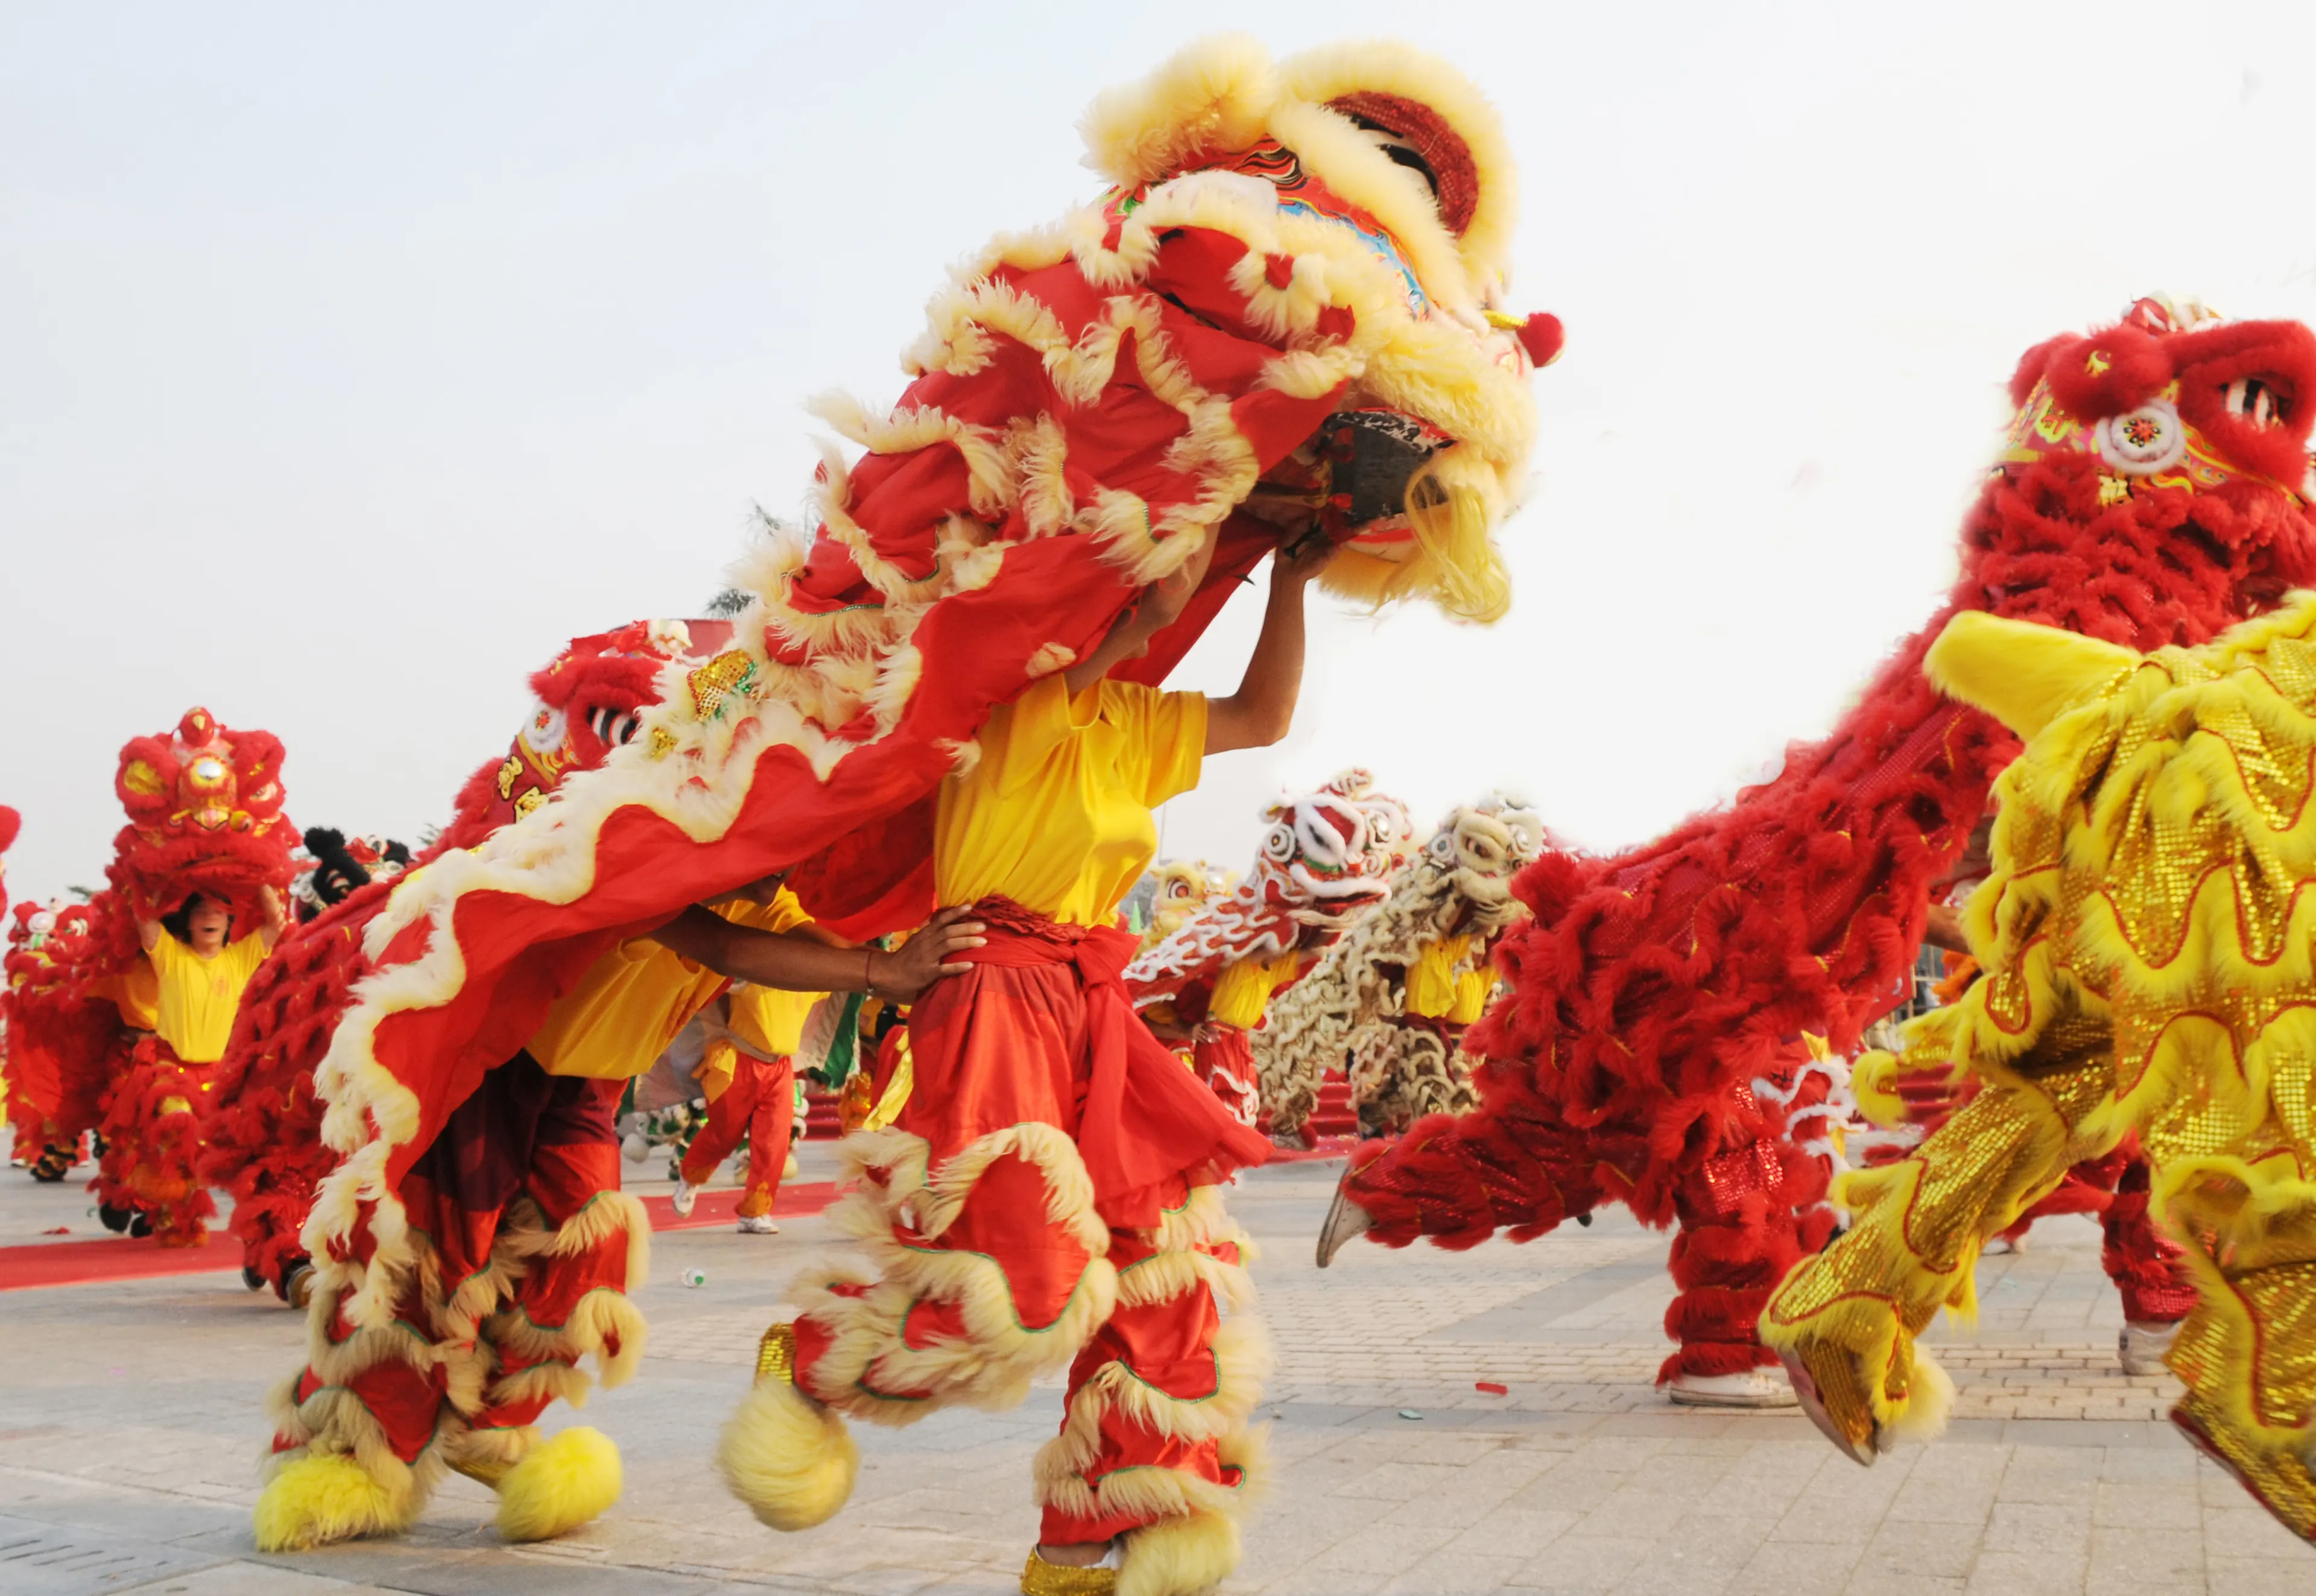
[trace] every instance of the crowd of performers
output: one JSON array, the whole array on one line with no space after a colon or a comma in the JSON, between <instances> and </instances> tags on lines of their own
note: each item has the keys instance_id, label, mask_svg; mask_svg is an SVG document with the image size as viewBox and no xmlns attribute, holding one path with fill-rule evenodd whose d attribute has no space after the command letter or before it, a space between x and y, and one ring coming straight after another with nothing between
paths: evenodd
<instances>
[{"instance_id":1,"label":"crowd of performers","mask_svg":"<svg viewBox=\"0 0 2316 1596\"><path fill-rule=\"evenodd\" d=\"M1964 526L1955 590L1825 740L1790 749L1779 776L1643 847L1586 855L1501 797L1457 807L1428 835L1361 770L1274 805L1247 873L1154 864L1156 806L1197 787L1207 758L1278 741L1299 697L1307 587L1492 623L1510 603L1496 534L1523 490L1537 421L1529 379L1561 347L1558 321L1507 309L1514 178L1500 122L1454 69L1396 44L1269 55L1225 37L1096 101L1082 127L1104 193L1044 230L1003 235L936 297L892 410L832 402L810 536L768 530L736 570L744 609L578 637L531 680L538 708L420 851L288 825L277 741L197 711L124 749L115 785L128 814L104 888L82 903L17 906L7 962L8 1114L34 1176L58 1180L91 1156L107 1220L169 1246L202 1245L219 1188L251 1281L306 1308L307 1352L279 1389L256 1537L270 1550L403 1530L446 1470L490 1485L508 1538L552 1537L601 1513L621 1489L612 1441L542 1416L637 1368L648 1226L619 1166L672 1133L679 1210L745 1139L744 1229L768 1231L803 1072L842 1089L846 1197L831 1217L860 1253L797 1278L717 1450L728 1486L774 1530L816 1526L843 1508L859 1463L851 1421L907 1425L948 1405L1003 1407L1064 1372L1064 1423L1036 1459L1025 1592L1201 1592L1229 1573L1263 1455L1252 1416L1269 1359L1226 1186L1279 1147L1307 1145L1321 1084L1340 1072L1361 1134L1317 1243L1525 1240L1614 1201L1675 1234L1668 1394L1704 1406L1803 1405L1860 1460L1942 1411L1940 1376L1912 1340L1939 1306L1967 1307L1972 1260L2046 1212L2098 1212L2134 1370L2167 1358L2189 1388L2178 1421L2298 1532L2316 1538L2316 1151L2304 1020L2315 993L2301 911L2316 621L2286 597L2316 566L2306 483L2316 336L2157 300L2028 351L2012 380L2018 419ZM1160 686L1231 593L1268 561L1262 623L1236 692L1216 698ZM1897 1033L1923 942L1955 951L1947 1001Z\"/></svg>"}]
</instances>

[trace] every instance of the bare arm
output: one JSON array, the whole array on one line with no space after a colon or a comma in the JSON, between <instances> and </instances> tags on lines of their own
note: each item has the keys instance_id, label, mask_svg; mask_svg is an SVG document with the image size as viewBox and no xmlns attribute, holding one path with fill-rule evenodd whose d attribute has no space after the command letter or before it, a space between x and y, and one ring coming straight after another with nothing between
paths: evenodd
<instances>
[{"instance_id":1,"label":"bare arm","mask_svg":"<svg viewBox=\"0 0 2316 1596\"><path fill-rule=\"evenodd\" d=\"M136 916L136 923L142 949L148 953L156 947L165 930L157 918L148 918L141 907Z\"/></svg>"},{"instance_id":2,"label":"bare arm","mask_svg":"<svg viewBox=\"0 0 2316 1596\"><path fill-rule=\"evenodd\" d=\"M983 944L982 924L963 918L970 911L962 908L941 910L899 951L835 947L804 931L776 933L737 925L695 905L650 935L665 947L723 976L765 987L793 991L869 992L912 1003L940 977L965 972L970 965L950 961L949 954Z\"/></svg>"},{"instance_id":3,"label":"bare arm","mask_svg":"<svg viewBox=\"0 0 2316 1596\"><path fill-rule=\"evenodd\" d=\"M1308 585L1332 555L1332 545L1315 538L1311 545L1292 553L1282 549L1274 558L1268 603L1260 632L1238 690L1229 697L1208 702L1205 754L1274 745L1287 735L1298 698L1305 652L1305 595Z\"/></svg>"},{"instance_id":4,"label":"bare arm","mask_svg":"<svg viewBox=\"0 0 2316 1596\"><path fill-rule=\"evenodd\" d=\"M286 909L280 894L270 887L261 888L261 903L263 918L256 934L261 939L261 944L268 953L276 945L284 930L286 923Z\"/></svg>"}]
</instances>

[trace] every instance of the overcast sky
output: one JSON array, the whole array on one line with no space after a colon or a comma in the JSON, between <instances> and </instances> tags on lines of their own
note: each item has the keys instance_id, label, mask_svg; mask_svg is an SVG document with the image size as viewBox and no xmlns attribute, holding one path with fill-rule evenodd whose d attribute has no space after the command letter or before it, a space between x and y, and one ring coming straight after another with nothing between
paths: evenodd
<instances>
[{"instance_id":1,"label":"overcast sky","mask_svg":"<svg viewBox=\"0 0 2316 1596\"><path fill-rule=\"evenodd\" d=\"M833 386L888 403L925 300L954 258L1095 195L1072 125L1088 100L1203 32L1247 22L1243 3L466 5L13 4L0 13L0 791L26 818L8 876L17 896L99 882L120 816L109 786L118 747L195 705L283 737L297 820L413 838L522 715L525 676L568 636L642 615L697 613L740 545L752 503L794 510L814 459L803 400ZM2310 4L1340 4L1260 15L1277 52L1354 34L1398 33L1461 63L1501 106L1524 171L1516 306L1561 314L1569 350L1537 384L1545 430L1530 501L1503 533L1518 585L1510 619L1478 631L1419 611L1321 617L1297 731L1280 749L1226 757L1166 817L1168 849L1243 865L1266 795L1360 762L1424 815L1503 785L1588 847L1642 841L1771 765L1787 740L1816 734L1952 579L1954 531L2007 419L2000 385L2026 347L2163 289L2240 315L2316 317L2316 224L2309 205ZM1180 685L1230 689L1255 618L1242 602L1177 676Z\"/></svg>"}]
</instances>

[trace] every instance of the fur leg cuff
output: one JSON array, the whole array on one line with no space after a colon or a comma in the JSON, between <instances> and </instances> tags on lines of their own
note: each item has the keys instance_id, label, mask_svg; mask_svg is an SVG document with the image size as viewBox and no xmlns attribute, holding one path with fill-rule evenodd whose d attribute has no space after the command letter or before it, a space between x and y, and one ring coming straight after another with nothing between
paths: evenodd
<instances>
[{"instance_id":1,"label":"fur leg cuff","mask_svg":"<svg viewBox=\"0 0 2316 1596\"><path fill-rule=\"evenodd\" d=\"M423 1494L411 1484L388 1484L344 1453L300 1457L282 1465L267 1483L254 1510L254 1529L258 1550L266 1554L307 1549L353 1538L398 1533L414 1522L423 1503Z\"/></svg>"},{"instance_id":2,"label":"fur leg cuff","mask_svg":"<svg viewBox=\"0 0 2316 1596\"><path fill-rule=\"evenodd\" d=\"M804 1395L785 1379L767 1378L756 1383L724 1430L717 1460L729 1488L768 1527L786 1532L810 1529L831 1519L848 1501L858 1469L859 1451L841 1416Z\"/></svg>"},{"instance_id":3,"label":"fur leg cuff","mask_svg":"<svg viewBox=\"0 0 2316 1596\"><path fill-rule=\"evenodd\" d=\"M1242 1552L1238 1526L1231 1517L1216 1512L1195 1512L1183 1517L1167 1519L1124 1535L1117 1596L1202 1596L1216 1590L1236 1567Z\"/></svg>"},{"instance_id":4,"label":"fur leg cuff","mask_svg":"<svg viewBox=\"0 0 2316 1596\"><path fill-rule=\"evenodd\" d=\"M619 1500L623 1482L622 1462L615 1444L599 1430L575 1426L531 1447L500 1479L497 1524L504 1539L518 1542L538 1541L563 1535L593 1520Z\"/></svg>"}]
</instances>

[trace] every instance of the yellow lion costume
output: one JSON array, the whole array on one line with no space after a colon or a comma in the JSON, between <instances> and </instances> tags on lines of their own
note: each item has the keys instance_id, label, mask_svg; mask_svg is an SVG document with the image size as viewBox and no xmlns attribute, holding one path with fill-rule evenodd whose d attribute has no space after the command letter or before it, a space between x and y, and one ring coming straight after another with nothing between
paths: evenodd
<instances>
[{"instance_id":1,"label":"yellow lion costume","mask_svg":"<svg viewBox=\"0 0 2316 1596\"><path fill-rule=\"evenodd\" d=\"M1898 1438L1940 1428L1952 1386L1913 1342L1942 1305L1967 1313L1979 1247L2058 1183L2069 1166L2136 1132L2153 1167L2155 1206L2186 1251L2201 1297L2168 1360L2188 1389L2173 1420L2301 1537L2316 1535L2316 593L2196 649L2165 648L2147 656L2081 635L1972 613L1956 617L1927 656L1928 674L1950 694L1990 710L2030 740L2000 783L1993 873L1965 911L1971 947L1988 974L1959 1001L1909 1025L1902 1060L1908 1068L1948 1064L1984 1082L1979 1095L1905 1161L1848 1177L1857 1228L1787 1278L1759 1322L1822 1430L1861 1463Z\"/></svg>"}]
</instances>

